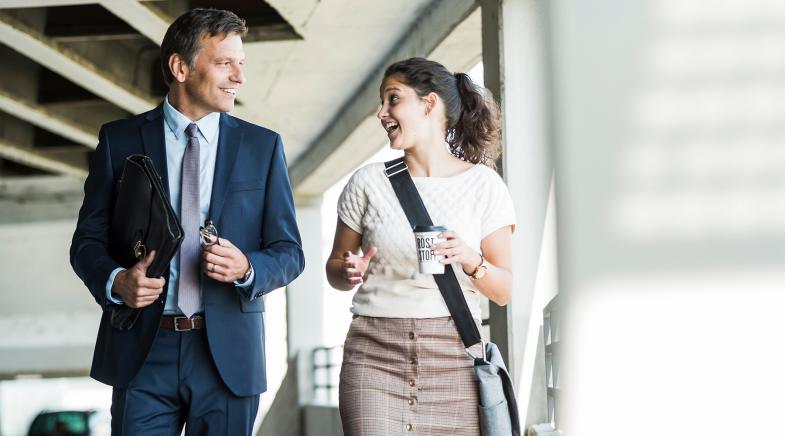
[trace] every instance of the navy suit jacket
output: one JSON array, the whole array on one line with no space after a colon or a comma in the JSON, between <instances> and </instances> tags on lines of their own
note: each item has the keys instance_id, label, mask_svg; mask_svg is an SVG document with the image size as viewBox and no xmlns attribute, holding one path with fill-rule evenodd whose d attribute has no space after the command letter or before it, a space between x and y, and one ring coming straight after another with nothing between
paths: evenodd
<instances>
[{"instance_id":1,"label":"navy suit jacket","mask_svg":"<svg viewBox=\"0 0 785 436\"><path fill-rule=\"evenodd\" d=\"M208 340L212 357L223 380L229 389L238 396L256 395L266 391L263 312L264 302L261 296L294 280L304 269L304 258L295 218L295 211L282 141L277 133L222 113L220 120L220 129L209 216L215 223L221 237L228 239L246 254L255 272L254 284L246 290L202 276L202 289ZM90 163L90 170L84 186L85 193L70 251L71 265L103 310L91 370L91 377L115 387L126 387L142 366L158 330L166 298L167 284L159 300L143 309L134 327L126 332L113 328L109 322L113 305L104 295L109 274L119 266L108 254L108 236L115 196L115 187L121 177L126 157L135 154L144 154L150 157L168 190L162 105L149 112L103 125L99 134L99 143Z\"/></svg>"}]
</instances>

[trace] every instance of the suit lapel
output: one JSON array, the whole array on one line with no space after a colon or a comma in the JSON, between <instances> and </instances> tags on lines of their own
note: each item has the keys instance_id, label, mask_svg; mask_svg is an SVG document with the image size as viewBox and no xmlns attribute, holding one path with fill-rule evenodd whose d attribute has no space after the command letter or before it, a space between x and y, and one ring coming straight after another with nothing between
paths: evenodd
<instances>
[{"instance_id":1,"label":"suit lapel","mask_svg":"<svg viewBox=\"0 0 785 436\"><path fill-rule=\"evenodd\" d=\"M216 162L211 195L210 210L208 217L215 222L218 223L220 219L229 179L230 179L238 151L241 145L243 135L236 121L226 113L222 113L220 120Z\"/></svg>"},{"instance_id":2,"label":"suit lapel","mask_svg":"<svg viewBox=\"0 0 785 436\"><path fill-rule=\"evenodd\" d=\"M170 199L168 179L168 173L164 132L163 106L159 105L158 107L148 113L147 118L148 122L141 127L141 131L143 143L144 154L150 158L158 172L166 192L167 199Z\"/></svg>"}]
</instances>

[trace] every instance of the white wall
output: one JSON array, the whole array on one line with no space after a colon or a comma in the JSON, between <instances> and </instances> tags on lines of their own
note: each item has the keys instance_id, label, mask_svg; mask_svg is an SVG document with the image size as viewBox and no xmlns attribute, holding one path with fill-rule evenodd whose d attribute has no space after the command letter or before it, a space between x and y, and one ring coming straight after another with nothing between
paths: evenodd
<instances>
[{"instance_id":1,"label":"white wall","mask_svg":"<svg viewBox=\"0 0 785 436\"><path fill-rule=\"evenodd\" d=\"M66 371L81 371L86 374L89 367L101 312L90 293L73 272L69 263L69 249L75 221L59 221L24 223L9 225L0 225L0 270L3 274L0 296L0 373ZM43 358L48 352L58 355L57 359Z\"/></svg>"},{"instance_id":2,"label":"white wall","mask_svg":"<svg viewBox=\"0 0 785 436\"><path fill-rule=\"evenodd\" d=\"M781 352L785 278L782 267L785 257L785 128L785 3L761 0L727 0L712 2L681 0L558 0L550 2L554 79L560 285L567 308L562 377L561 427L570 435L697 435L784 434L780 394L785 388L785 353Z\"/></svg>"}]
</instances>

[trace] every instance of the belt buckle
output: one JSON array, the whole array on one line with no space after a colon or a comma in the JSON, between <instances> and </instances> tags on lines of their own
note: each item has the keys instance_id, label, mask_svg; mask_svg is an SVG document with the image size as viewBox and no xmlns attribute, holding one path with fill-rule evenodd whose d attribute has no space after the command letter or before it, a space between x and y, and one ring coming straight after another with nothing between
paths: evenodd
<instances>
[{"instance_id":1,"label":"belt buckle","mask_svg":"<svg viewBox=\"0 0 785 436\"><path fill-rule=\"evenodd\" d=\"M187 317L183 316L175 316L173 320L174 322L174 329L176 332L189 331L193 329L193 324L192 322L188 323L191 325L187 328L182 328L182 329L178 327L178 320L184 320L189 321L191 320Z\"/></svg>"}]
</instances>

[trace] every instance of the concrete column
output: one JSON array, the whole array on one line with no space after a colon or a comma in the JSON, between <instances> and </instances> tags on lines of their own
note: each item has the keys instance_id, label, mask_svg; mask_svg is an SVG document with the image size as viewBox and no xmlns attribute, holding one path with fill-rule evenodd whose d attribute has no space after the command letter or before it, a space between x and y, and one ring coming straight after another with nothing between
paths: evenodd
<instances>
[{"instance_id":1,"label":"concrete column","mask_svg":"<svg viewBox=\"0 0 785 436\"><path fill-rule=\"evenodd\" d=\"M552 188L553 170L550 144L548 62L546 54L547 35L542 0L483 0L482 7L483 62L486 86L493 92L500 104L503 116L503 155L497 164L509 188L515 203L517 226L513 239L513 300L506 308L490 304L491 337L499 345L518 388L522 422L529 424L547 420L543 387L544 375L536 374L539 332L542 324L542 307L556 291L555 237Z\"/></svg>"},{"instance_id":2,"label":"concrete column","mask_svg":"<svg viewBox=\"0 0 785 436\"><path fill-rule=\"evenodd\" d=\"M288 353L290 357L294 357L300 350L308 350L322 344L322 335L324 296L323 288L324 264L322 249L321 206L321 197L305 202L297 201L297 221L303 243L303 248L305 255L305 270L298 278L287 287L287 324L288 332L287 337Z\"/></svg>"},{"instance_id":3,"label":"concrete column","mask_svg":"<svg viewBox=\"0 0 785 436\"><path fill-rule=\"evenodd\" d=\"M481 6L482 40L484 83L487 89L491 91L497 102L503 105L504 96L502 92L503 70L501 38L502 24L500 15L501 11L501 0L482 0ZM491 302L489 306L490 339L496 343L505 361L510 363L510 343L511 337L508 333L508 308L498 306ZM504 177L505 150L497 162L497 171ZM510 368L513 373L514 378L514 369ZM505 117L509 116L505 113Z\"/></svg>"},{"instance_id":4,"label":"concrete column","mask_svg":"<svg viewBox=\"0 0 785 436\"><path fill-rule=\"evenodd\" d=\"M322 198L296 199L297 219L305 256L305 271L287 287L287 345L290 364L295 361L296 367L288 370L297 372L297 398L300 405L306 404L312 397L312 364L311 349L323 344L324 294L323 290L324 262L322 247L321 206Z\"/></svg>"}]
</instances>

